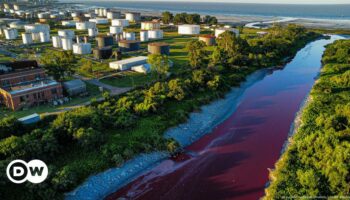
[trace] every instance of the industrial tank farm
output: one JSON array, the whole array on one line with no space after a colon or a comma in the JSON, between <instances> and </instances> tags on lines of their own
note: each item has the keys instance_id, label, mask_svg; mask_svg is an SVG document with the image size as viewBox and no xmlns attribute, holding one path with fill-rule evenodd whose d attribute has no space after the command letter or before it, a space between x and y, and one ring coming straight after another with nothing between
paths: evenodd
<instances>
[{"instance_id":1,"label":"industrial tank farm","mask_svg":"<svg viewBox=\"0 0 350 200\"><path fill-rule=\"evenodd\" d=\"M148 52L152 54L156 54L169 55L170 53L170 48L168 43L162 42L156 42L154 43L149 43L148 46Z\"/></svg>"}]
</instances>

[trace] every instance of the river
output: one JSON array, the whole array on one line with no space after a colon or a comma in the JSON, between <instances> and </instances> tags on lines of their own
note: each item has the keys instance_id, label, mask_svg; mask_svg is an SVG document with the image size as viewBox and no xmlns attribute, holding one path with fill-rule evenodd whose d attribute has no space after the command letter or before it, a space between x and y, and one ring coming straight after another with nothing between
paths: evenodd
<instances>
[{"instance_id":1,"label":"river","mask_svg":"<svg viewBox=\"0 0 350 200\"><path fill-rule=\"evenodd\" d=\"M105 198L110 200L122 197L129 199L164 199L168 200L187 199L235 199L246 200L257 199L264 195L264 189L268 181L269 168L273 168L275 163L279 157L284 144L287 138L296 115L312 87L321 67L321 59L325 45L341 38L340 36L332 36L331 40L319 40L311 43L299 51L293 60L286 65L284 69L275 71L246 90L239 105L229 118L219 125L212 131L185 149L188 153L178 160L165 160L148 172L115 193Z\"/></svg>"}]
</instances>

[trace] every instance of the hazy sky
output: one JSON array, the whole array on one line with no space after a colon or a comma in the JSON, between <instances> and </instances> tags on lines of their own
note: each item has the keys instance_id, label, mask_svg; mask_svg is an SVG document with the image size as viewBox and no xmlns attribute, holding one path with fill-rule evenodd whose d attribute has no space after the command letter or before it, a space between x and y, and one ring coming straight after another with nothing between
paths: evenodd
<instances>
[{"instance_id":1,"label":"hazy sky","mask_svg":"<svg viewBox=\"0 0 350 200\"><path fill-rule=\"evenodd\" d=\"M196 2L202 2L204 1L209 2L223 2L242 3L264 3L291 4L350 4L350 0L169 0L172 1L177 1ZM168 0L142 0L145 1L170 1ZM106 1L119 1L117 0L103 0ZM133 0L136 1L141 1L139 0ZM124 1L126 0L122 0L120 1ZM88 0L91 1L93 0Z\"/></svg>"}]
</instances>

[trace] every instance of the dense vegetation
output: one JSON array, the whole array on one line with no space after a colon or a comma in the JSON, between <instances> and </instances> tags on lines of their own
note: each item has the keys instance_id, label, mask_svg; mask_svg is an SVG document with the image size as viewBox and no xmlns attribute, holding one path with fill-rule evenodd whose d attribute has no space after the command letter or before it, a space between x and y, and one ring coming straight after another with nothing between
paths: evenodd
<instances>
[{"instance_id":1,"label":"dense vegetation","mask_svg":"<svg viewBox=\"0 0 350 200\"><path fill-rule=\"evenodd\" d=\"M173 14L168 11L166 11L162 13L162 21L166 24L172 23L177 24L200 24L201 22L205 24L211 24L209 25L217 24L218 22L217 18L214 16L207 15L202 18L201 17L200 15L195 13L191 14L185 13L178 13L174 16Z\"/></svg>"},{"instance_id":2,"label":"dense vegetation","mask_svg":"<svg viewBox=\"0 0 350 200\"><path fill-rule=\"evenodd\" d=\"M15 119L2 119L0 123L0 130L6 130L5 134L1 135L0 148L0 170L5 170L7 164L14 159L30 160L34 158L40 158L49 165L49 178L43 183L38 185L30 184L17 185L10 183L6 177L0 177L0 198L21 199L61 199L63 193L70 191L79 185L90 175L114 166L122 164L126 160L131 159L135 154L157 150L166 150L173 153L179 146L176 142L162 137L165 130L186 120L189 113L204 104L221 97L233 86L238 86L248 74L263 67L283 64L286 57L292 56L309 41L316 39L318 35L296 26L290 26L286 28L275 27L270 35L257 39L242 39L227 31L219 40L214 54L195 48L204 44L192 41L188 46L191 66L184 71L164 77L164 71L160 69L162 65L167 66L167 57L155 56L150 58L152 71L158 74L158 81L142 88L137 89L118 97L111 97L108 93L104 94L105 102L94 102L88 106L60 114L56 118L47 120L40 125L34 128L23 129L22 133L12 133L11 124L16 125Z\"/></svg>"},{"instance_id":3,"label":"dense vegetation","mask_svg":"<svg viewBox=\"0 0 350 200\"><path fill-rule=\"evenodd\" d=\"M350 192L350 115L350 41L346 40L339 40L327 47L323 57L323 62L324 66L319 79L313 88L311 94L311 100L304 110L301 118L302 123L292 139L287 151L282 156L276 165L276 169L270 173L271 181L270 187L266 190L266 199L280 199L284 197L324 197L328 199L333 196L336 199L343 197L349 198Z\"/></svg>"}]
</instances>

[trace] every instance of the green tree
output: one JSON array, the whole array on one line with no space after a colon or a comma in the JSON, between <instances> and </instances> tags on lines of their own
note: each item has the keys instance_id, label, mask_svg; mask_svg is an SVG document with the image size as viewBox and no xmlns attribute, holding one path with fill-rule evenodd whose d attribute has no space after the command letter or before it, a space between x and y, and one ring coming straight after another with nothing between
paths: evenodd
<instances>
[{"instance_id":1,"label":"green tree","mask_svg":"<svg viewBox=\"0 0 350 200\"><path fill-rule=\"evenodd\" d=\"M163 78L168 72L169 70L169 60L167 55L155 54L153 54L148 56L148 62L151 66L151 70L152 72L157 74L159 79Z\"/></svg>"},{"instance_id":2,"label":"green tree","mask_svg":"<svg viewBox=\"0 0 350 200\"><path fill-rule=\"evenodd\" d=\"M61 81L63 81L66 75L71 75L74 71L74 67L73 65L76 61L75 57L72 51L47 51L41 56L40 61L44 66L45 69L49 75L53 76L56 80Z\"/></svg>"},{"instance_id":3,"label":"green tree","mask_svg":"<svg viewBox=\"0 0 350 200\"><path fill-rule=\"evenodd\" d=\"M173 21L173 17L174 18L173 14L168 11L166 11L162 13L162 20L164 24L168 24Z\"/></svg>"},{"instance_id":4,"label":"green tree","mask_svg":"<svg viewBox=\"0 0 350 200\"><path fill-rule=\"evenodd\" d=\"M203 67L207 65L207 63L205 47L206 46L204 42L196 40L197 41L191 41L187 44L187 48L188 52L189 60L191 67L195 69L196 68Z\"/></svg>"}]
</instances>

